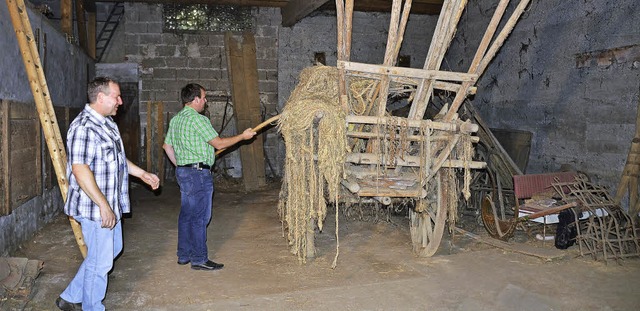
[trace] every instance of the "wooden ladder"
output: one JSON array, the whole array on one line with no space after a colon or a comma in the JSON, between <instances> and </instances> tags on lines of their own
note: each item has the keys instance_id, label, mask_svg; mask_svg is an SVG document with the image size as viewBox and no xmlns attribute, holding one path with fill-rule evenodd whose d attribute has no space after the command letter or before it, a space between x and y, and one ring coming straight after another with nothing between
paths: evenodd
<instances>
[{"instance_id":1,"label":"wooden ladder","mask_svg":"<svg viewBox=\"0 0 640 311\"><path fill-rule=\"evenodd\" d=\"M638 220L638 214L640 211L639 188L640 184L640 99L639 101L637 110L636 129L635 136L632 141L627 159L615 197L615 203L620 204L625 195L628 194L629 202L629 215Z\"/></svg>"},{"instance_id":2,"label":"wooden ladder","mask_svg":"<svg viewBox=\"0 0 640 311\"><path fill-rule=\"evenodd\" d=\"M12 23L14 28L34 99L45 138L57 177L58 184L64 201L66 202L68 187L68 181L66 178L66 155L64 146L50 96L44 73L30 22L24 0L6 0ZM86 257L87 252L87 248L84 242L80 225L75 219L69 217L73 232L83 257Z\"/></svg>"}]
</instances>

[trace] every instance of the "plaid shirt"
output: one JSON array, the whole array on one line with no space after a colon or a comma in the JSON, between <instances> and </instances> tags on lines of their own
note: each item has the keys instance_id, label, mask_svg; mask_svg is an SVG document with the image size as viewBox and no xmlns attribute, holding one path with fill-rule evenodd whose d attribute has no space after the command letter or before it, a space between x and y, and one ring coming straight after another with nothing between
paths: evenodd
<instances>
[{"instance_id":1,"label":"plaid shirt","mask_svg":"<svg viewBox=\"0 0 640 311\"><path fill-rule=\"evenodd\" d=\"M71 170L73 164L87 164L94 175L98 187L104 195L119 222L122 214L130 212L130 204L128 191L128 169L122 141L116 123L109 117L104 117L99 114L87 104L84 109L74 120L70 126L67 137L68 160L67 165L67 175L69 182L69 189L64 209L66 214L73 217L82 217L94 221L101 221L99 208L80 187Z\"/></svg>"},{"instance_id":2,"label":"plaid shirt","mask_svg":"<svg viewBox=\"0 0 640 311\"><path fill-rule=\"evenodd\" d=\"M177 165L184 165L194 163L202 162L212 166L215 161L215 148L207 143L219 135L212 126L210 121L206 116L200 115L196 110L186 105L182 110L177 113L171 120L165 141L165 144L171 145L174 149Z\"/></svg>"}]
</instances>

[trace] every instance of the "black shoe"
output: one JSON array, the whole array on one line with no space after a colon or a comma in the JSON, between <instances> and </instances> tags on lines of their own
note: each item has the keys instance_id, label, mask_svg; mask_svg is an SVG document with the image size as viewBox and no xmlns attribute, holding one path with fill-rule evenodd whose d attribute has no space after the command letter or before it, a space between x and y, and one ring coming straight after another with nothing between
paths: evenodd
<instances>
[{"instance_id":1,"label":"black shoe","mask_svg":"<svg viewBox=\"0 0 640 311\"><path fill-rule=\"evenodd\" d=\"M82 310L82 306L81 303L72 303L65 300L60 297L58 297L55 302L56 306L61 310L65 311L69 311Z\"/></svg>"},{"instance_id":2,"label":"black shoe","mask_svg":"<svg viewBox=\"0 0 640 311\"><path fill-rule=\"evenodd\" d=\"M191 267L192 269L197 270L218 270L223 268L225 266L222 264L216 263L210 260L207 261L207 262L200 264L196 265L192 264Z\"/></svg>"},{"instance_id":3,"label":"black shoe","mask_svg":"<svg viewBox=\"0 0 640 311\"><path fill-rule=\"evenodd\" d=\"M191 260L187 260L183 261L179 260L178 259L177 264L181 265L185 265L191 262L189 261Z\"/></svg>"}]
</instances>

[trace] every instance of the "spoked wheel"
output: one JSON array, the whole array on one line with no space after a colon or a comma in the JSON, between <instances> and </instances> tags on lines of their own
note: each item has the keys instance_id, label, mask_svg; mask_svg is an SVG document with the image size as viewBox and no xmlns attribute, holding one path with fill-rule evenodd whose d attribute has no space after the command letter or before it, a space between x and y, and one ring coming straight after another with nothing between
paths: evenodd
<instances>
[{"instance_id":1,"label":"spoked wheel","mask_svg":"<svg viewBox=\"0 0 640 311\"><path fill-rule=\"evenodd\" d=\"M437 251L443 235L447 214L446 195L443 190L443 177L439 171L428 184L427 189L427 197L417 202L415 208L409 209L410 223L410 230L414 253L419 257L430 257Z\"/></svg>"}]
</instances>

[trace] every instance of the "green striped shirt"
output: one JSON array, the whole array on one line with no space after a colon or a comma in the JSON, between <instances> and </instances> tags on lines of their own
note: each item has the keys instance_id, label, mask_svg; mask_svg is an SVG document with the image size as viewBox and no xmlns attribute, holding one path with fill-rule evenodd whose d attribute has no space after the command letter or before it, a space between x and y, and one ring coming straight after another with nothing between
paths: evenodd
<instances>
[{"instance_id":1,"label":"green striped shirt","mask_svg":"<svg viewBox=\"0 0 640 311\"><path fill-rule=\"evenodd\" d=\"M212 126L210 121L206 116L200 115L196 110L186 105L182 110L177 113L171 120L165 141L165 144L171 145L174 149L177 165L184 165L194 163L202 162L212 166L215 161L215 148L207 143L219 135Z\"/></svg>"}]
</instances>

